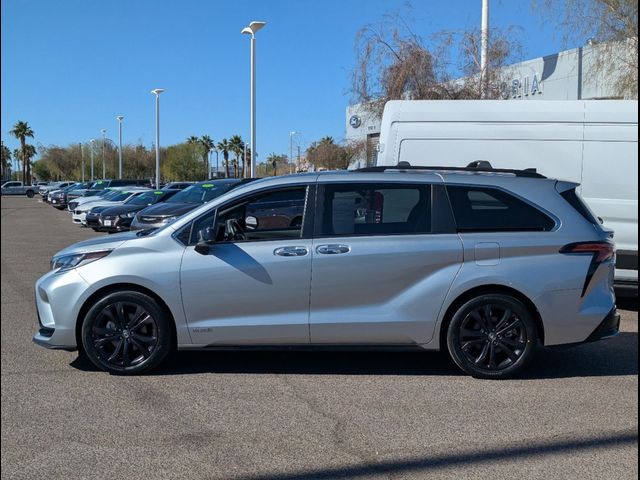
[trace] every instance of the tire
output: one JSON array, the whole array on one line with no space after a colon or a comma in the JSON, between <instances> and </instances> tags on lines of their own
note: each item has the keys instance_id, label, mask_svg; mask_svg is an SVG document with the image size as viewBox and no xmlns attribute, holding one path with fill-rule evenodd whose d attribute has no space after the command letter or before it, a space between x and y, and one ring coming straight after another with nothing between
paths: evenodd
<instances>
[{"instance_id":1,"label":"tire","mask_svg":"<svg viewBox=\"0 0 640 480\"><path fill-rule=\"evenodd\" d=\"M136 291L117 291L107 295L94 304L83 319L81 334L84 351L93 364L103 370L113 374L139 374L157 367L167 356L173 343L173 333L170 316L152 297Z\"/></svg>"},{"instance_id":2,"label":"tire","mask_svg":"<svg viewBox=\"0 0 640 480\"><path fill-rule=\"evenodd\" d=\"M458 367L475 378L492 379L503 379L513 377L524 368L533 358L538 342L538 332L531 313L523 303L511 296L502 294L485 294L466 301L455 313L447 329L447 347L452 358Z\"/></svg>"},{"instance_id":3,"label":"tire","mask_svg":"<svg viewBox=\"0 0 640 480\"><path fill-rule=\"evenodd\" d=\"M29 198L33 198L34 196L35 195L33 190L27 190L26 192L26 196Z\"/></svg>"}]
</instances>

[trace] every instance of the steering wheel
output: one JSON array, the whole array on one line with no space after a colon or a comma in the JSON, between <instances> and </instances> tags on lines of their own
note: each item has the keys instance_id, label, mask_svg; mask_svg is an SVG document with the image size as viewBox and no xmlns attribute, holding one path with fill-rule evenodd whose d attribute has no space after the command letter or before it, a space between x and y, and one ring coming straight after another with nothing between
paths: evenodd
<instances>
[{"instance_id":1,"label":"steering wheel","mask_svg":"<svg viewBox=\"0 0 640 480\"><path fill-rule=\"evenodd\" d=\"M239 219L232 218L225 221L224 241L233 241L246 240L246 236L238 220Z\"/></svg>"}]
</instances>

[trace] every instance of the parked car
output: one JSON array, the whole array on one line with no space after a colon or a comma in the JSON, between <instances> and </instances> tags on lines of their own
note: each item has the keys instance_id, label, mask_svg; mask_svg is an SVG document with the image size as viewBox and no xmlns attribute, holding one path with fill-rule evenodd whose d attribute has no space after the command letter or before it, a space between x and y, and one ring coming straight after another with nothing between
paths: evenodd
<instances>
[{"instance_id":1,"label":"parked car","mask_svg":"<svg viewBox=\"0 0 640 480\"><path fill-rule=\"evenodd\" d=\"M114 187L111 194L106 195L99 199L93 201L85 202L75 208L72 214L72 221L77 224L84 226L86 226L86 215L93 207L110 206L114 206L122 203L132 197L148 191L150 190L142 187L135 187L131 188L127 187Z\"/></svg>"},{"instance_id":2,"label":"parked car","mask_svg":"<svg viewBox=\"0 0 640 480\"><path fill-rule=\"evenodd\" d=\"M128 187L114 187L112 188L108 188L97 191L96 195L78 197L72 200L68 201L67 209L72 212L79 206L86 203L96 201L115 194L114 192L122 190Z\"/></svg>"},{"instance_id":3,"label":"parked car","mask_svg":"<svg viewBox=\"0 0 640 480\"><path fill-rule=\"evenodd\" d=\"M74 184L76 182L66 181L56 181L39 187L38 192L42 197L43 201L47 202L48 198L48 193L54 191L63 189Z\"/></svg>"},{"instance_id":4,"label":"parked car","mask_svg":"<svg viewBox=\"0 0 640 480\"><path fill-rule=\"evenodd\" d=\"M437 170L385 167L354 172L328 172L269 178L243 185L192 210L164 228L118 234L74 244L52 257L52 270L37 281L35 291L40 328L33 340L41 346L73 350L80 346L94 365L111 373L138 373L157 367L171 349L258 348L376 348L446 350L461 369L479 378L505 378L516 375L532 360L538 344L548 346L579 343L616 335L619 325L613 289L615 250L610 231L604 229L577 193L577 183L548 179L530 171ZM288 218L293 210L302 208L301 224L274 226L247 214L276 198Z\"/></svg>"},{"instance_id":5,"label":"parked car","mask_svg":"<svg viewBox=\"0 0 640 480\"><path fill-rule=\"evenodd\" d=\"M147 189L150 185L148 180L144 179L102 179L94 182L89 189L84 192L84 196L92 196L96 194L101 190L108 188L119 187L134 187L132 186L147 187Z\"/></svg>"},{"instance_id":6,"label":"parked car","mask_svg":"<svg viewBox=\"0 0 640 480\"><path fill-rule=\"evenodd\" d=\"M111 233L121 232L129 230L133 219L138 212L152 205L166 201L182 190L176 189L171 190L165 189L159 190L152 190L131 198L119 205L100 210L97 215L98 224L96 230ZM89 226L89 215L87 215L87 223Z\"/></svg>"},{"instance_id":7,"label":"parked car","mask_svg":"<svg viewBox=\"0 0 640 480\"><path fill-rule=\"evenodd\" d=\"M161 189L164 190L175 189L182 190L187 188L193 185L195 183L193 182L168 182L167 184L163 185Z\"/></svg>"},{"instance_id":8,"label":"parked car","mask_svg":"<svg viewBox=\"0 0 640 480\"><path fill-rule=\"evenodd\" d=\"M62 182L59 186L55 187L52 188L41 194L43 202L48 203L50 203L50 195L54 193L57 193L67 188L75 185L77 183L73 182Z\"/></svg>"},{"instance_id":9,"label":"parked car","mask_svg":"<svg viewBox=\"0 0 640 480\"><path fill-rule=\"evenodd\" d=\"M68 204L69 198L75 191L86 189L90 184L90 182L85 182L83 183L76 183L65 188L60 190L57 190L47 193L49 201L48 201L53 207L57 209L62 210L66 208Z\"/></svg>"},{"instance_id":10,"label":"parked car","mask_svg":"<svg viewBox=\"0 0 640 480\"><path fill-rule=\"evenodd\" d=\"M3 184L0 189L0 195L25 195L29 198L33 198L36 191L36 187L29 185L25 185L20 181L8 181Z\"/></svg>"},{"instance_id":11,"label":"parked car","mask_svg":"<svg viewBox=\"0 0 640 480\"><path fill-rule=\"evenodd\" d=\"M206 181L197 183L185 189L164 202L146 208L137 213L132 222L130 228L132 230L140 230L152 228L158 228L171 222L183 214L196 208L200 205L212 200L234 188L246 183L248 179L243 180L239 179L224 179L226 180Z\"/></svg>"}]
</instances>

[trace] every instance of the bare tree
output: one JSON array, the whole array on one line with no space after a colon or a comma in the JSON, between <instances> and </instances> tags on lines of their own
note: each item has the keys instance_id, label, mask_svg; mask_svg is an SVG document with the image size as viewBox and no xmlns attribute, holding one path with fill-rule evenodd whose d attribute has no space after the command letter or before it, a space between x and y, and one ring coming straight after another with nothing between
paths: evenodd
<instances>
[{"instance_id":1,"label":"bare tree","mask_svg":"<svg viewBox=\"0 0 640 480\"><path fill-rule=\"evenodd\" d=\"M638 0L532 0L532 8L540 17L542 21L555 23L559 26L564 44L593 44L593 65L590 75L610 79L611 86L618 95L630 98L638 98Z\"/></svg>"},{"instance_id":2,"label":"bare tree","mask_svg":"<svg viewBox=\"0 0 640 480\"><path fill-rule=\"evenodd\" d=\"M380 114L386 101L396 99L466 99L481 98L480 79L480 30L452 31L442 31L432 36L428 42L415 33L406 18L402 14L384 15L379 23L366 25L358 32L355 43L356 61L352 76L352 93L356 102L365 104L368 110ZM488 92L485 98L499 98L502 69L508 62L520 60L522 50L515 34L515 26L507 29L493 29L490 34L489 67L487 76Z\"/></svg>"},{"instance_id":3,"label":"bare tree","mask_svg":"<svg viewBox=\"0 0 640 480\"><path fill-rule=\"evenodd\" d=\"M317 142L312 143L306 152L306 160L317 169L338 170L343 169L347 169L351 162L359 152L361 148L361 143L343 145L336 143L332 137L324 137Z\"/></svg>"}]
</instances>

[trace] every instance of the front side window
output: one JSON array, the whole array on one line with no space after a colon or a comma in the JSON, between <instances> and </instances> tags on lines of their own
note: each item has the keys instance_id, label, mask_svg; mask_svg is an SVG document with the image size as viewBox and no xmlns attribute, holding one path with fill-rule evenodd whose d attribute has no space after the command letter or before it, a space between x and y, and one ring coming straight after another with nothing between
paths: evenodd
<instances>
[{"instance_id":1,"label":"front side window","mask_svg":"<svg viewBox=\"0 0 640 480\"><path fill-rule=\"evenodd\" d=\"M221 207L217 215L212 211L195 220L193 225L190 243L196 243L204 238L203 231L209 228L213 230L216 242L258 241L271 240L300 239L302 235L307 187L300 187L261 193Z\"/></svg>"},{"instance_id":2,"label":"front side window","mask_svg":"<svg viewBox=\"0 0 640 480\"><path fill-rule=\"evenodd\" d=\"M183 190L172 197L168 202L173 203L192 203L199 204L208 202L227 192L237 185L237 183L227 183L217 184L212 182L210 183L206 183L193 185Z\"/></svg>"},{"instance_id":3,"label":"front side window","mask_svg":"<svg viewBox=\"0 0 640 480\"><path fill-rule=\"evenodd\" d=\"M422 234L431 232L431 186L422 184L336 184L325 186L322 210L322 223L320 236L392 235L397 234Z\"/></svg>"},{"instance_id":4,"label":"front side window","mask_svg":"<svg viewBox=\"0 0 640 480\"><path fill-rule=\"evenodd\" d=\"M523 231L549 231L555 227L555 221L535 207L516 197L502 190L488 187L464 186L458 186L448 185L447 190L453 209L458 231L463 232Z\"/></svg>"}]
</instances>

